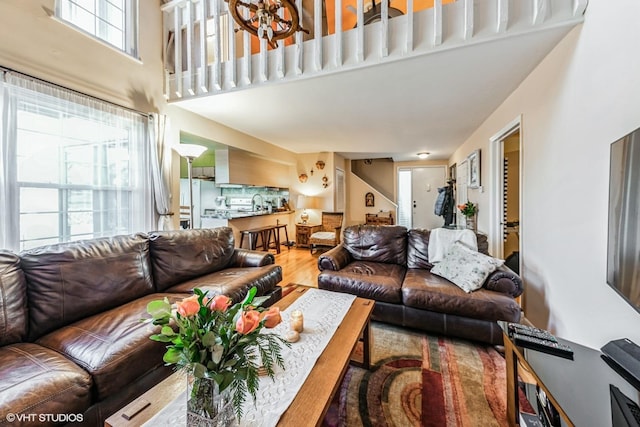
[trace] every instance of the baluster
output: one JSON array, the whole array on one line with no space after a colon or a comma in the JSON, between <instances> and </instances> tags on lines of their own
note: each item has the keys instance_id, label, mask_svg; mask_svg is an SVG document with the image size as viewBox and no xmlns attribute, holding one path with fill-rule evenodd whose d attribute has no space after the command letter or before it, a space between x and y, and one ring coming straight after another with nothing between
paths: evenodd
<instances>
[{"instance_id":1,"label":"baluster","mask_svg":"<svg viewBox=\"0 0 640 427\"><path fill-rule=\"evenodd\" d=\"M508 0L498 0L497 9L497 26L496 30L498 33L502 33L506 32L508 21Z\"/></svg>"},{"instance_id":2,"label":"baluster","mask_svg":"<svg viewBox=\"0 0 640 427\"><path fill-rule=\"evenodd\" d=\"M259 78L261 82L266 82L268 78L268 74L267 70L268 66L268 60L267 55L268 51L267 44L267 40L263 38L259 38L260 45L259 60Z\"/></svg>"},{"instance_id":3,"label":"baluster","mask_svg":"<svg viewBox=\"0 0 640 427\"><path fill-rule=\"evenodd\" d=\"M442 0L434 0L433 12L433 16L434 20L433 25L434 32L433 37L433 45L437 46L442 44Z\"/></svg>"},{"instance_id":4,"label":"baluster","mask_svg":"<svg viewBox=\"0 0 640 427\"><path fill-rule=\"evenodd\" d=\"M588 0L574 0L573 9L573 15L575 16L579 16L583 15L586 9L588 2Z\"/></svg>"},{"instance_id":5,"label":"baluster","mask_svg":"<svg viewBox=\"0 0 640 427\"><path fill-rule=\"evenodd\" d=\"M229 3L223 2L223 11L225 14L228 45L228 59L227 70L229 73L229 78L225 80L231 88L235 88L237 84L236 40L234 28L234 21L229 11L228 4Z\"/></svg>"},{"instance_id":6,"label":"baluster","mask_svg":"<svg viewBox=\"0 0 640 427\"><path fill-rule=\"evenodd\" d=\"M322 59L322 42L323 32L322 19L323 15L322 8L322 0L314 0L314 57L315 67L318 72L322 70L323 57Z\"/></svg>"},{"instance_id":7,"label":"baluster","mask_svg":"<svg viewBox=\"0 0 640 427\"><path fill-rule=\"evenodd\" d=\"M414 4L413 0L407 0L407 12L406 17L407 21L406 34L406 38L405 53L409 53L413 50L414 28Z\"/></svg>"},{"instance_id":8,"label":"baluster","mask_svg":"<svg viewBox=\"0 0 640 427\"><path fill-rule=\"evenodd\" d=\"M174 64L175 90L175 94L178 98L182 97L183 84L182 77L182 42L181 19L182 12L181 11L180 6L176 6L174 10Z\"/></svg>"},{"instance_id":9,"label":"baluster","mask_svg":"<svg viewBox=\"0 0 640 427\"><path fill-rule=\"evenodd\" d=\"M335 0L335 17L334 36L335 40L334 47L335 63L337 67L341 66L343 62L342 58L343 54L342 39L342 0Z\"/></svg>"},{"instance_id":10,"label":"baluster","mask_svg":"<svg viewBox=\"0 0 640 427\"><path fill-rule=\"evenodd\" d=\"M222 86L221 46L220 17L220 0L213 0L212 9L213 33L215 34L214 39L214 44L213 49L214 53L213 76L213 88L218 91L221 90Z\"/></svg>"},{"instance_id":11,"label":"baluster","mask_svg":"<svg viewBox=\"0 0 640 427\"><path fill-rule=\"evenodd\" d=\"M464 0L464 39L468 40L473 37L474 27L474 0Z\"/></svg>"},{"instance_id":12,"label":"baluster","mask_svg":"<svg viewBox=\"0 0 640 427\"><path fill-rule=\"evenodd\" d=\"M277 43L278 47L276 53L276 76L280 79L284 77L285 56L284 40L279 40ZM284 18L284 8L279 8L278 12L278 16L282 19Z\"/></svg>"},{"instance_id":13,"label":"baluster","mask_svg":"<svg viewBox=\"0 0 640 427\"><path fill-rule=\"evenodd\" d=\"M362 62L364 59L364 0L357 0L357 17L356 52L356 56L357 62Z\"/></svg>"},{"instance_id":14,"label":"baluster","mask_svg":"<svg viewBox=\"0 0 640 427\"><path fill-rule=\"evenodd\" d=\"M302 74L303 70L303 32L299 31L295 33L295 71L296 75ZM296 7L300 14L300 21L302 21L302 0L296 0Z\"/></svg>"},{"instance_id":15,"label":"baluster","mask_svg":"<svg viewBox=\"0 0 640 427\"><path fill-rule=\"evenodd\" d=\"M244 64L243 71L243 79L248 87L252 82L252 77L251 42L250 35L247 31L243 31L243 60ZM250 19L250 14L248 8L244 8L244 19L246 20Z\"/></svg>"},{"instance_id":16,"label":"baluster","mask_svg":"<svg viewBox=\"0 0 640 427\"><path fill-rule=\"evenodd\" d=\"M169 61L168 55L169 39L169 23L171 19L170 14L173 12L170 10L162 9L163 13L163 59L164 65L163 69L164 75L164 95L165 99L170 99L170 84Z\"/></svg>"},{"instance_id":17,"label":"baluster","mask_svg":"<svg viewBox=\"0 0 640 427\"><path fill-rule=\"evenodd\" d=\"M199 3L200 17L201 15L200 26L200 59L199 82L199 87L200 91L205 93L208 92L208 64L207 41L207 33L208 9L206 0L201 0Z\"/></svg>"},{"instance_id":18,"label":"baluster","mask_svg":"<svg viewBox=\"0 0 640 427\"><path fill-rule=\"evenodd\" d=\"M533 5L533 15L532 24L537 25L541 24L547 19L549 10L549 5L548 0L534 0Z\"/></svg>"},{"instance_id":19,"label":"baluster","mask_svg":"<svg viewBox=\"0 0 640 427\"><path fill-rule=\"evenodd\" d=\"M388 50L389 38L388 34L389 18L388 14L389 2L391 0L381 0L381 24L380 28L381 32L381 57L385 57L388 56Z\"/></svg>"},{"instance_id":20,"label":"baluster","mask_svg":"<svg viewBox=\"0 0 640 427\"><path fill-rule=\"evenodd\" d=\"M196 71L194 49L195 51L194 34L194 20L195 22L193 4L191 1L187 1L185 6L186 22L186 31L187 39L186 43L187 55L187 91L191 96L195 95L194 86L194 74Z\"/></svg>"}]
</instances>

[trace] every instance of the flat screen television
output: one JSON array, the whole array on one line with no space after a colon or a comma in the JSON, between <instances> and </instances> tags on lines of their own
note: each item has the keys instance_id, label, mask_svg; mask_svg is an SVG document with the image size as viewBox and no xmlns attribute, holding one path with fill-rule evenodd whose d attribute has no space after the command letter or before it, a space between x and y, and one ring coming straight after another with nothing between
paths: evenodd
<instances>
[{"instance_id":1,"label":"flat screen television","mask_svg":"<svg viewBox=\"0 0 640 427\"><path fill-rule=\"evenodd\" d=\"M640 313L640 128L611 144L610 163L608 236L607 271L607 282L614 289Z\"/></svg>"}]
</instances>

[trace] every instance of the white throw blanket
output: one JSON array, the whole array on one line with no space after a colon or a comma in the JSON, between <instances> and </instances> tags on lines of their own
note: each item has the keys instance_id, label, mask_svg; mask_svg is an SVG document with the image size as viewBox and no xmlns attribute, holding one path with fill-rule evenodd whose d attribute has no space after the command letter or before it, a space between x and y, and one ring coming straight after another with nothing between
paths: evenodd
<instances>
[{"instance_id":1,"label":"white throw blanket","mask_svg":"<svg viewBox=\"0 0 640 427\"><path fill-rule=\"evenodd\" d=\"M453 229L437 228L430 231L428 250L428 258L430 263L436 263L442 261L450 247L454 242L459 241L471 249L477 252L477 240L476 235L472 230L466 229L459 230Z\"/></svg>"}]
</instances>

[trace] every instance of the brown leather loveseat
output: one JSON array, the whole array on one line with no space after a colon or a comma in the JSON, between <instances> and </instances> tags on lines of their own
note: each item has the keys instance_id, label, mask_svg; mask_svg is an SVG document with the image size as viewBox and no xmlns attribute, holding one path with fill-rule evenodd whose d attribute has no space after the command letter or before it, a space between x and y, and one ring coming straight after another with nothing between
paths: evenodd
<instances>
[{"instance_id":1,"label":"brown leather loveseat","mask_svg":"<svg viewBox=\"0 0 640 427\"><path fill-rule=\"evenodd\" d=\"M146 306L150 301L166 297L173 302L189 295L194 287L228 295L235 301L241 299L252 286L257 286L259 295L270 295L273 303L281 297L282 271L271 254L235 248L232 229L225 228L171 231L104 238L46 246L17 254L0 250L0 425L48 425L63 424L100 426L106 418L172 372L162 362L165 346L148 338L155 330L153 325L140 321L147 317Z\"/></svg>"},{"instance_id":2,"label":"brown leather loveseat","mask_svg":"<svg viewBox=\"0 0 640 427\"><path fill-rule=\"evenodd\" d=\"M523 290L522 282L518 275L506 267L502 267L488 276L481 289L467 293L451 282L430 272L433 266L428 259L429 231L420 229L408 230L401 226L384 226L358 225L345 228L342 244L318 257L318 265L321 272L318 277L318 288L349 293L377 301L372 317L376 320L436 333L502 345L502 333L496 321L518 322L521 317L521 310L516 300ZM487 236L478 234L478 251L488 255Z\"/></svg>"}]
</instances>

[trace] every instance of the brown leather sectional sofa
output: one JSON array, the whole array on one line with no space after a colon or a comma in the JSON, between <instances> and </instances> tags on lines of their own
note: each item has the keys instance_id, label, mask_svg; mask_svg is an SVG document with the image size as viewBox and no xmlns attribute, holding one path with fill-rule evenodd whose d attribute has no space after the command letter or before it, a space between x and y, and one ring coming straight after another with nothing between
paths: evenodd
<instances>
[{"instance_id":1,"label":"brown leather sectional sofa","mask_svg":"<svg viewBox=\"0 0 640 427\"><path fill-rule=\"evenodd\" d=\"M390 323L420 329L425 331L495 344L502 344L502 333L497 323L498 319L517 323L521 317L521 309L515 298L523 292L522 280L517 275L505 266L490 275L480 289L471 293L466 293L451 282L430 272L433 266L428 259L429 230L416 229L409 230L401 226L383 226L359 225L346 227L342 244L319 256L318 265L321 272L318 277L318 288L349 293L376 300L372 319ZM487 236L478 234L478 251L488 255Z\"/></svg>"},{"instance_id":2,"label":"brown leather sectional sofa","mask_svg":"<svg viewBox=\"0 0 640 427\"><path fill-rule=\"evenodd\" d=\"M162 361L165 345L148 339L155 327L140 320L147 317L146 306L149 301L166 297L173 302L189 295L194 287L228 295L235 301L241 300L252 286L257 286L259 295L270 295L273 303L281 297L282 271L271 254L234 248L233 230L226 228L172 231L105 238L47 246L16 254L0 250L0 425L53 425L83 419L78 425L99 426L111 414L172 372Z\"/></svg>"}]
</instances>

